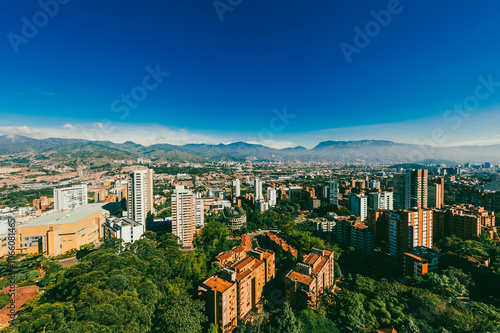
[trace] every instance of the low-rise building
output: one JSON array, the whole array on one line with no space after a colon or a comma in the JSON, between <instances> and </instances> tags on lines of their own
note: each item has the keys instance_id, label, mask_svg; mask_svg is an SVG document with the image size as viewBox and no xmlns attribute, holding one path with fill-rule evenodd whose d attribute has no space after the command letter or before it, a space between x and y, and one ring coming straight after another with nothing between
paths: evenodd
<instances>
[{"instance_id":1,"label":"low-rise building","mask_svg":"<svg viewBox=\"0 0 500 333\"><path fill-rule=\"evenodd\" d=\"M105 240L112 238L118 238L122 239L125 243L132 243L136 240L140 239L144 232L144 228L142 224L131 219L127 217L120 218L112 216L113 217L106 218L106 221L103 226L103 236Z\"/></svg>"},{"instance_id":2,"label":"low-rise building","mask_svg":"<svg viewBox=\"0 0 500 333\"><path fill-rule=\"evenodd\" d=\"M421 276L426 274L430 272L436 272L439 268L439 258L444 255L439 252L423 246L414 247L413 251L404 254L404 274L407 276Z\"/></svg>"}]
</instances>

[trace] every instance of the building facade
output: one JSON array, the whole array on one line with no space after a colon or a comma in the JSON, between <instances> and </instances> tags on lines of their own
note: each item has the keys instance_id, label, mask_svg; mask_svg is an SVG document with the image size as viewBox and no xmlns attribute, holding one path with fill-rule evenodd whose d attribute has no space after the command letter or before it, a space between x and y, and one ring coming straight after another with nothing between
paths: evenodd
<instances>
[{"instance_id":1,"label":"building facade","mask_svg":"<svg viewBox=\"0 0 500 333\"><path fill-rule=\"evenodd\" d=\"M106 219L103 225L103 236L105 241L112 238L117 238L121 239L126 243L132 243L137 240L140 239L144 232L144 228L140 223L133 220L127 217L122 217L120 218L112 216L107 218Z\"/></svg>"},{"instance_id":2,"label":"building facade","mask_svg":"<svg viewBox=\"0 0 500 333\"><path fill-rule=\"evenodd\" d=\"M410 209L391 212L389 214L389 251L390 255L401 258L405 252L410 252L414 247L423 246L432 248L433 242L433 211L428 209Z\"/></svg>"},{"instance_id":3,"label":"building facade","mask_svg":"<svg viewBox=\"0 0 500 333\"><path fill-rule=\"evenodd\" d=\"M87 184L82 184L80 185L66 188L54 189L54 211L72 210L77 207L88 203Z\"/></svg>"},{"instance_id":4,"label":"building facade","mask_svg":"<svg viewBox=\"0 0 500 333\"><path fill-rule=\"evenodd\" d=\"M154 210L153 204L154 200L153 189L153 170L148 169L144 170L137 170L129 175L127 187L127 193L128 217L142 225L145 231L147 222L148 214L153 214Z\"/></svg>"},{"instance_id":5,"label":"building facade","mask_svg":"<svg viewBox=\"0 0 500 333\"><path fill-rule=\"evenodd\" d=\"M179 238L179 243L184 247L192 247L197 221L197 217L204 213L204 205L198 203L199 198L196 198L194 193L183 186L180 185L175 187L171 197L172 203L172 233Z\"/></svg>"},{"instance_id":6,"label":"building facade","mask_svg":"<svg viewBox=\"0 0 500 333\"><path fill-rule=\"evenodd\" d=\"M427 201L428 197L428 170L406 170L405 173L394 176L394 209L398 210L405 209L424 209L428 207Z\"/></svg>"}]
</instances>

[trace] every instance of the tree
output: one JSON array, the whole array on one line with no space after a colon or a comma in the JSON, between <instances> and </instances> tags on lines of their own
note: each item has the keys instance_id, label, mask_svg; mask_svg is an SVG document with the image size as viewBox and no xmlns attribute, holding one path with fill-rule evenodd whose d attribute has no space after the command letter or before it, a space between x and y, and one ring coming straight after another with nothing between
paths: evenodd
<instances>
[{"instance_id":1,"label":"tree","mask_svg":"<svg viewBox=\"0 0 500 333\"><path fill-rule=\"evenodd\" d=\"M303 332L300 321L296 318L288 302L285 302L282 307L274 310L271 314L269 318L269 322L265 326L264 331L271 333L299 333Z\"/></svg>"},{"instance_id":2,"label":"tree","mask_svg":"<svg viewBox=\"0 0 500 333\"><path fill-rule=\"evenodd\" d=\"M202 325L207 319L203 314L204 303L198 300L192 300L187 293L183 290L176 289L172 286L169 291L159 302L155 310L153 317L153 328L150 332L161 333L177 333L181 332L186 333L197 333L202 331Z\"/></svg>"}]
</instances>

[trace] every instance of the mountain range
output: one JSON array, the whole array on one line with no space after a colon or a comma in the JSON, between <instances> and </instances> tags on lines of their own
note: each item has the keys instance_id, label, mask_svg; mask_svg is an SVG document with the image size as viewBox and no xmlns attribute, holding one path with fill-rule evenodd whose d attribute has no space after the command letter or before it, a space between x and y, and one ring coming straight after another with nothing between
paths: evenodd
<instances>
[{"instance_id":1,"label":"mountain range","mask_svg":"<svg viewBox=\"0 0 500 333\"><path fill-rule=\"evenodd\" d=\"M232 161L254 160L259 161L302 161L356 163L409 163L427 161L445 161L453 163L482 163L487 162L500 163L500 145L439 147L399 143L384 140L328 141L321 142L313 148L309 149L300 146L292 148L278 149L267 147L262 145L243 142L237 142L229 144L190 144L182 145L160 144L145 146L129 141L122 143L115 143L108 141L93 141L78 139L55 138L37 139L17 135L15 136L0 136L0 155L7 155L27 152L56 154L60 156L75 154L92 155L105 155L115 159L126 159L147 158L181 162Z\"/></svg>"}]
</instances>

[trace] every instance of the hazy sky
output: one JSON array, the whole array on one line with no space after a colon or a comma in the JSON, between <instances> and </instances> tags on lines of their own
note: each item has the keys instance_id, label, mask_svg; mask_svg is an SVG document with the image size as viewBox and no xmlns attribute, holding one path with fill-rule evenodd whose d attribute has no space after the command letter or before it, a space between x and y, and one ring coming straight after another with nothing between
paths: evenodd
<instances>
[{"instance_id":1,"label":"hazy sky","mask_svg":"<svg viewBox=\"0 0 500 333\"><path fill-rule=\"evenodd\" d=\"M300 145L310 147L324 140L386 139L401 142L443 145L500 143L500 29L498 25L499 1L468 2L462 1L354 1L350 0L286 1L257 0L109 1L44 0L38 1L4 0L0 17L0 134L21 134L36 137L76 137L117 141L130 140L145 144L164 142L179 144L183 143L249 141L277 147Z\"/></svg>"}]
</instances>

